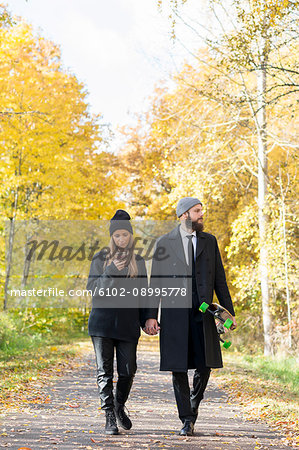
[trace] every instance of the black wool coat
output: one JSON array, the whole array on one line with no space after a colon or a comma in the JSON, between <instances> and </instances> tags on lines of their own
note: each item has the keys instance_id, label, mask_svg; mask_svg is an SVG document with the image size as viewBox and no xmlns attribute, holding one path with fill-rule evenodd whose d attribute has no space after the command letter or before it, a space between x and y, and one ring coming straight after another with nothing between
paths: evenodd
<instances>
[{"instance_id":1,"label":"black wool coat","mask_svg":"<svg viewBox=\"0 0 299 450\"><path fill-rule=\"evenodd\" d=\"M192 303L192 295L182 295L178 289L171 295L160 296L161 298L153 296L149 298L151 305L146 311L145 318L157 318L159 302L161 301L160 336L160 371L188 371L188 341L190 320L189 316ZM204 232L198 232L196 253L195 272L197 290L200 304L204 301L210 305L213 301L213 294L216 293L219 303L234 316L234 311L216 238L212 235ZM170 295L170 288L186 288L189 293L192 288L192 281L189 277L179 226L157 240L155 252L152 263L150 284L151 288L167 289ZM214 318L209 312L204 314L197 310L192 310L194 322L202 321L203 326L206 366L212 368L219 368L223 366L220 346Z\"/></svg>"},{"instance_id":2,"label":"black wool coat","mask_svg":"<svg viewBox=\"0 0 299 450\"><path fill-rule=\"evenodd\" d=\"M146 293L148 285L147 273L144 260L141 256L136 255L136 260L138 272L138 276L134 278L127 277L128 268L118 271L116 266L112 263L104 268L104 262L107 254L106 250L102 250L95 254L92 261L87 285L87 289L92 291L92 309L90 313L88 324L88 332L90 336L98 336L112 338L130 342L137 342L140 336L140 327L144 322L142 303L146 301Z\"/></svg>"}]
</instances>

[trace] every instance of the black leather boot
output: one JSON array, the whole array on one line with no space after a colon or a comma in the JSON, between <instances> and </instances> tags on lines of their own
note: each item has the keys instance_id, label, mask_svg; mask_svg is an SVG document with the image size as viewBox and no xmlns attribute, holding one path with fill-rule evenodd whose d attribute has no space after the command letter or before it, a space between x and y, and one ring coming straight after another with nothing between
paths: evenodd
<instances>
[{"instance_id":1,"label":"black leather boot","mask_svg":"<svg viewBox=\"0 0 299 450\"><path fill-rule=\"evenodd\" d=\"M132 423L125 411L124 409L124 405L118 404L116 401L115 404L115 412L118 424L124 429L127 430L131 429L132 425Z\"/></svg>"},{"instance_id":2,"label":"black leather boot","mask_svg":"<svg viewBox=\"0 0 299 450\"><path fill-rule=\"evenodd\" d=\"M116 423L116 419L114 410L106 410L106 417L105 434L110 435L116 435L120 432L118 432L118 428Z\"/></svg>"},{"instance_id":3,"label":"black leather boot","mask_svg":"<svg viewBox=\"0 0 299 450\"><path fill-rule=\"evenodd\" d=\"M118 424L123 428L127 430L131 429L132 423L124 409L124 406L127 400L132 386L134 376L133 374L128 376L121 375L120 374L117 383L114 403L115 405L115 412Z\"/></svg>"}]
</instances>

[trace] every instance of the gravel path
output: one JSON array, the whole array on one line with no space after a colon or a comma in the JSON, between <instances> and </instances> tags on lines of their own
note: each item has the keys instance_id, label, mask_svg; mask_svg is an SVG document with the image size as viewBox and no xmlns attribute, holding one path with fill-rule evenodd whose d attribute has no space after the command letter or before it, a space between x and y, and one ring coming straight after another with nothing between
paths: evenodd
<instances>
[{"instance_id":1,"label":"gravel path","mask_svg":"<svg viewBox=\"0 0 299 450\"><path fill-rule=\"evenodd\" d=\"M104 436L105 414L98 410L99 404L95 380L95 368L94 357L91 347L76 370L66 371L62 377L50 380L47 389L43 389L46 401L42 403L30 403L20 410L6 414L1 424L0 447L9 448L16 450L25 447L32 450L45 449L67 449L71 450L82 449L110 449L123 448L146 449L171 448L215 450L220 449L246 450L261 449L284 449L285 445L280 437L263 423L244 420L241 407L229 403L226 394L218 389L212 378L207 389L205 399L201 404L199 417L195 429L195 436L186 438L178 436L178 432L181 427L177 414L171 380L171 372L159 372L159 356L157 352L149 351L143 345L138 352L138 370L129 400L127 404L134 427L129 431L122 430L119 436Z\"/></svg>"}]
</instances>

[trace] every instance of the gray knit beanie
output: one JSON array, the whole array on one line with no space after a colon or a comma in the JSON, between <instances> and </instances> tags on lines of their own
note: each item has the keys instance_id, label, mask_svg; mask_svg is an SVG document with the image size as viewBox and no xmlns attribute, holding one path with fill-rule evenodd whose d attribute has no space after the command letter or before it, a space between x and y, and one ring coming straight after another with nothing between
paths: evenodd
<instances>
[{"instance_id":1,"label":"gray knit beanie","mask_svg":"<svg viewBox=\"0 0 299 450\"><path fill-rule=\"evenodd\" d=\"M110 237L116 230L123 229L124 229L128 231L133 235L133 231L132 226L130 222L131 217L130 216L126 211L120 209L116 211L116 212L110 221L110 227L109 229L110 233Z\"/></svg>"},{"instance_id":2,"label":"gray knit beanie","mask_svg":"<svg viewBox=\"0 0 299 450\"><path fill-rule=\"evenodd\" d=\"M176 211L178 217L179 217L184 213L194 206L198 204L202 204L200 200L196 198L190 197L185 197L181 199L180 199L177 206Z\"/></svg>"}]
</instances>

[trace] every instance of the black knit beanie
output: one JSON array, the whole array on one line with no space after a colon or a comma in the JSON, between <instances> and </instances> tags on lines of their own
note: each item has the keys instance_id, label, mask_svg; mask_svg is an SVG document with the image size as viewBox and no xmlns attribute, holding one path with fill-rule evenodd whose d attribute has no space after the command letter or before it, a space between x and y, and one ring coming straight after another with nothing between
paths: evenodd
<instances>
[{"instance_id":1,"label":"black knit beanie","mask_svg":"<svg viewBox=\"0 0 299 450\"><path fill-rule=\"evenodd\" d=\"M126 211L120 209L116 211L116 212L110 221L110 227L109 232L110 230L110 237L116 230L120 229L124 229L128 231L132 234L133 234L133 230L130 221L131 217L130 216Z\"/></svg>"}]
</instances>

